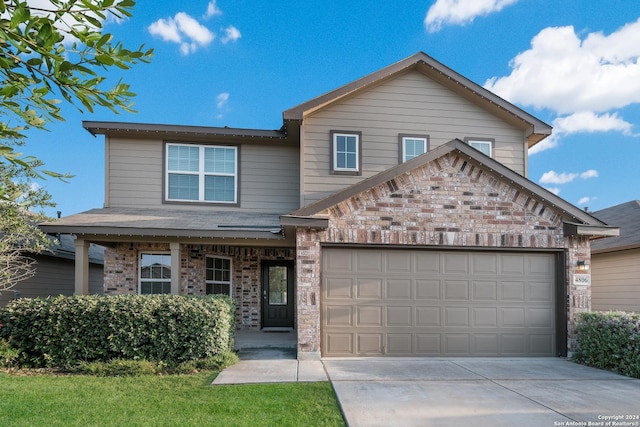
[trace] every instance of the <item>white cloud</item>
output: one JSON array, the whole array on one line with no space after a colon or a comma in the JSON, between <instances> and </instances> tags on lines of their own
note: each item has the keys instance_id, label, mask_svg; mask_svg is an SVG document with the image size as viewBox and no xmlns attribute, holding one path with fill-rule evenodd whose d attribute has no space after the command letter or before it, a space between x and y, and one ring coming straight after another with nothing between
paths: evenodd
<instances>
[{"instance_id":1,"label":"white cloud","mask_svg":"<svg viewBox=\"0 0 640 427\"><path fill-rule=\"evenodd\" d=\"M559 195L560 191L560 189L556 187L545 187L546 189L547 190L556 195Z\"/></svg>"},{"instance_id":2,"label":"white cloud","mask_svg":"<svg viewBox=\"0 0 640 427\"><path fill-rule=\"evenodd\" d=\"M199 48L207 46L213 42L216 37L216 35L196 19L184 12L179 12L174 15L176 16L165 19L160 19L149 26L148 30L152 35L160 37L163 41L176 43L180 45L180 51L185 55L196 52ZM241 35L240 31L232 25L220 30L224 33L220 40L223 44L240 39ZM212 16L221 14L214 1L210 1L205 18Z\"/></svg>"},{"instance_id":3,"label":"white cloud","mask_svg":"<svg viewBox=\"0 0 640 427\"><path fill-rule=\"evenodd\" d=\"M553 122L553 134L534 146L529 150L529 154L532 155L551 148L555 148L558 144L558 140L563 136L578 133L590 133L615 131L620 132L625 135L632 135L632 124L619 117L617 113L609 113L597 114L593 112L588 111L575 113L567 116L556 118Z\"/></svg>"},{"instance_id":4,"label":"white cloud","mask_svg":"<svg viewBox=\"0 0 640 427\"><path fill-rule=\"evenodd\" d=\"M209 2L207 6L207 10L204 16L205 20L214 16L221 15L222 11L218 8L216 4L216 0L213 0Z\"/></svg>"},{"instance_id":5,"label":"white cloud","mask_svg":"<svg viewBox=\"0 0 640 427\"><path fill-rule=\"evenodd\" d=\"M539 181L540 183L547 184L563 184L571 182L578 176L576 173L558 173L552 170L551 171L543 173Z\"/></svg>"},{"instance_id":6,"label":"white cloud","mask_svg":"<svg viewBox=\"0 0 640 427\"><path fill-rule=\"evenodd\" d=\"M221 38L222 43L226 44L230 41L235 41L241 38L241 34L239 30L235 27L231 25L224 29L225 35Z\"/></svg>"},{"instance_id":7,"label":"white cloud","mask_svg":"<svg viewBox=\"0 0 640 427\"><path fill-rule=\"evenodd\" d=\"M224 92L219 94L218 94L216 98L216 105L218 109L222 109L227 103L231 94Z\"/></svg>"},{"instance_id":8,"label":"white cloud","mask_svg":"<svg viewBox=\"0 0 640 427\"><path fill-rule=\"evenodd\" d=\"M597 197L583 197L579 199L577 203L579 205L585 205L585 204L598 199Z\"/></svg>"},{"instance_id":9,"label":"white cloud","mask_svg":"<svg viewBox=\"0 0 640 427\"><path fill-rule=\"evenodd\" d=\"M517 2L518 0L437 0L429 9L425 18L424 23L427 31L431 33L439 31L445 25L465 25L472 22L478 16L485 16L501 10L505 7Z\"/></svg>"},{"instance_id":10,"label":"white cloud","mask_svg":"<svg viewBox=\"0 0 640 427\"><path fill-rule=\"evenodd\" d=\"M580 178L584 179L588 179L598 177L599 175L598 171L596 170L590 169L580 174Z\"/></svg>"},{"instance_id":11,"label":"white cloud","mask_svg":"<svg viewBox=\"0 0 640 427\"><path fill-rule=\"evenodd\" d=\"M533 38L530 49L519 54L511 61L512 74L504 77L493 77L485 82L485 87L512 102L537 108L546 108L561 114L571 114L584 111L603 112L640 102L640 19L624 26L608 36L600 32L589 33L582 39L571 26L545 28Z\"/></svg>"}]
</instances>

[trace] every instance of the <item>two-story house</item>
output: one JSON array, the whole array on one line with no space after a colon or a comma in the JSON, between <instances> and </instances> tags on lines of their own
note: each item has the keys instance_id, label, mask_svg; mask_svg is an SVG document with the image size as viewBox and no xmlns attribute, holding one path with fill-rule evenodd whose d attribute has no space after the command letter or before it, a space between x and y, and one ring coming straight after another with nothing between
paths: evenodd
<instances>
[{"instance_id":1,"label":"two-story house","mask_svg":"<svg viewBox=\"0 0 640 427\"><path fill-rule=\"evenodd\" d=\"M327 356L468 356L563 356L575 346L574 321L576 313L590 309L590 290L585 272L577 268L590 258L590 239L617 234L616 230L527 179L527 150L552 133L550 126L422 53L417 54L284 112L281 130L242 129L107 122L84 122L87 131L105 137L106 178L104 207L41 225L46 232L76 234L76 293L87 293L87 247L91 241L105 246L104 293L230 294L238 304L237 325L239 329L296 328L299 359Z\"/></svg>"}]
</instances>

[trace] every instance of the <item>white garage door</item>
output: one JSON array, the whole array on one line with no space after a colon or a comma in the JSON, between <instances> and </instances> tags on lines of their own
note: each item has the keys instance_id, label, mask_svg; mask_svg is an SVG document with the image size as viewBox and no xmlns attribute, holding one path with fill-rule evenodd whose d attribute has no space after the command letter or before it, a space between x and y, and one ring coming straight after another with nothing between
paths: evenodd
<instances>
[{"instance_id":1,"label":"white garage door","mask_svg":"<svg viewBox=\"0 0 640 427\"><path fill-rule=\"evenodd\" d=\"M438 251L391 249L324 248L322 262L322 355L330 356L555 356L555 264L553 255L543 253Z\"/></svg>"}]
</instances>

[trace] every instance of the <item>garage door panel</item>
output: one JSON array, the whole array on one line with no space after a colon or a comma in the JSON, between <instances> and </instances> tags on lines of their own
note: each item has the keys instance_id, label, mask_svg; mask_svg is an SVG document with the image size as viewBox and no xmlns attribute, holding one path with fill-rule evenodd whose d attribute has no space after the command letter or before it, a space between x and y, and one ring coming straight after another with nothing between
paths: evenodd
<instances>
[{"instance_id":1,"label":"garage door panel","mask_svg":"<svg viewBox=\"0 0 640 427\"><path fill-rule=\"evenodd\" d=\"M414 353L413 346L413 334L409 333L388 333L387 336L386 350L386 354L391 355L403 355L410 354Z\"/></svg>"},{"instance_id":2,"label":"garage door panel","mask_svg":"<svg viewBox=\"0 0 640 427\"><path fill-rule=\"evenodd\" d=\"M384 355L383 348L383 333L356 333L356 341L357 351L359 355L366 356Z\"/></svg>"},{"instance_id":3,"label":"garage door panel","mask_svg":"<svg viewBox=\"0 0 640 427\"><path fill-rule=\"evenodd\" d=\"M483 307L481 308L472 308L472 326L476 328L498 328L498 309L495 307Z\"/></svg>"},{"instance_id":4,"label":"garage door panel","mask_svg":"<svg viewBox=\"0 0 640 427\"><path fill-rule=\"evenodd\" d=\"M464 333L448 333L444 335L444 340L445 346L444 350L445 354L452 355L466 356L471 354L470 341L470 334Z\"/></svg>"},{"instance_id":5,"label":"garage door panel","mask_svg":"<svg viewBox=\"0 0 640 427\"><path fill-rule=\"evenodd\" d=\"M442 325L441 316L441 311L440 307L419 306L421 307L416 307L416 327L438 327Z\"/></svg>"},{"instance_id":6,"label":"garage door panel","mask_svg":"<svg viewBox=\"0 0 640 427\"><path fill-rule=\"evenodd\" d=\"M353 288L354 288L352 279L348 278L336 277L326 278L326 280L324 283L324 295L325 299L349 299L353 297Z\"/></svg>"},{"instance_id":7,"label":"garage door panel","mask_svg":"<svg viewBox=\"0 0 640 427\"><path fill-rule=\"evenodd\" d=\"M467 252L384 249L324 248L323 252L322 289L322 352L324 356L407 356L411 355L434 356L552 356L555 350L555 272L553 255L539 253ZM338 269L332 269L332 262L338 262Z\"/></svg>"},{"instance_id":8,"label":"garage door panel","mask_svg":"<svg viewBox=\"0 0 640 427\"><path fill-rule=\"evenodd\" d=\"M380 327L384 326L383 321L383 306L367 306L359 305L356 307L357 319L357 326L372 327Z\"/></svg>"},{"instance_id":9,"label":"garage door panel","mask_svg":"<svg viewBox=\"0 0 640 427\"><path fill-rule=\"evenodd\" d=\"M416 299L424 299L441 300L441 281L436 279L415 279L415 290Z\"/></svg>"},{"instance_id":10,"label":"garage door panel","mask_svg":"<svg viewBox=\"0 0 640 427\"><path fill-rule=\"evenodd\" d=\"M374 299L378 300L382 298L382 279L378 277L376 278L368 277L366 278L360 278L356 279L356 295L358 299Z\"/></svg>"},{"instance_id":11,"label":"garage door panel","mask_svg":"<svg viewBox=\"0 0 640 427\"><path fill-rule=\"evenodd\" d=\"M444 293L445 300L469 300L469 281L463 280L445 280L444 283L445 292Z\"/></svg>"},{"instance_id":12,"label":"garage door panel","mask_svg":"<svg viewBox=\"0 0 640 427\"><path fill-rule=\"evenodd\" d=\"M387 317L386 325L390 327L414 327L413 316L414 306L387 306L386 311Z\"/></svg>"},{"instance_id":13,"label":"garage door panel","mask_svg":"<svg viewBox=\"0 0 640 427\"><path fill-rule=\"evenodd\" d=\"M350 333L329 333L325 335L325 345L329 354L336 355L341 355L346 356L353 355L355 350L353 345L354 339L354 334Z\"/></svg>"},{"instance_id":14,"label":"garage door panel","mask_svg":"<svg viewBox=\"0 0 640 427\"><path fill-rule=\"evenodd\" d=\"M325 322L327 326L340 328L341 327L352 327L354 324L353 319L353 315L354 307L349 305L335 305L327 304L324 309L325 317Z\"/></svg>"},{"instance_id":15,"label":"garage door panel","mask_svg":"<svg viewBox=\"0 0 640 427\"><path fill-rule=\"evenodd\" d=\"M551 282L547 282L529 281L527 284L527 300L530 301L551 302L553 298L553 285Z\"/></svg>"},{"instance_id":16,"label":"garage door panel","mask_svg":"<svg viewBox=\"0 0 640 427\"><path fill-rule=\"evenodd\" d=\"M523 281L500 281L501 296L501 300L506 301L525 301L525 287L526 283Z\"/></svg>"},{"instance_id":17,"label":"garage door panel","mask_svg":"<svg viewBox=\"0 0 640 427\"><path fill-rule=\"evenodd\" d=\"M472 283L473 295L473 299L477 301L479 300L492 301L496 301L498 294L498 281L475 281Z\"/></svg>"},{"instance_id":18,"label":"garage door panel","mask_svg":"<svg viewBox=\"0 0 640 427\"><path fill-rule=\"evenodd\" d=\"M386 283L386 293L385 295L387 299L400 299L411 300L413 295L411 291L412 291L412 279L388 279Z\"/></svg>"}]
</instances>

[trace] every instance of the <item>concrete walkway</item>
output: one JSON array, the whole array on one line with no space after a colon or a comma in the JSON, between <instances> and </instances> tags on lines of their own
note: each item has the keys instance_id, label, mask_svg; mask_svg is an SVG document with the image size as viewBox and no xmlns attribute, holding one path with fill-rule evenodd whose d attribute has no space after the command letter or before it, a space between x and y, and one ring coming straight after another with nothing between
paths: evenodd
<instances>
[{"instance_id":1,"label":"concrete walkway","mask_svg":"<svg viewBox=\"0 0 640 427\"><path fill-rule=\"evenodd\" d=\"M297 339L294 331L282 330L273 331L236 331L236 348L240 361L236 364L225 369L213 380L213 385L230 384L265 383L294 382L305 382L328 381L327 374L321 361L300 361L296 359L296 349Z\"/></svg>"},{"instance_id":2,"label":"concrete walkway","mask_svg":"<svg viewBox=\"0 0 640 427\"><path fill-rule=\"evenodd\" d=\"M607 424L614 425L640 426L640 400L640 381L608 372L583 366L557 358L449 358L445 359L417 358L391 358L335 359L323 360L349 426L498 426L536 427L542 426L599 425L606 426L607 416L623 416L617 419L631 424Z\"/></svg>"}]
</instances>

